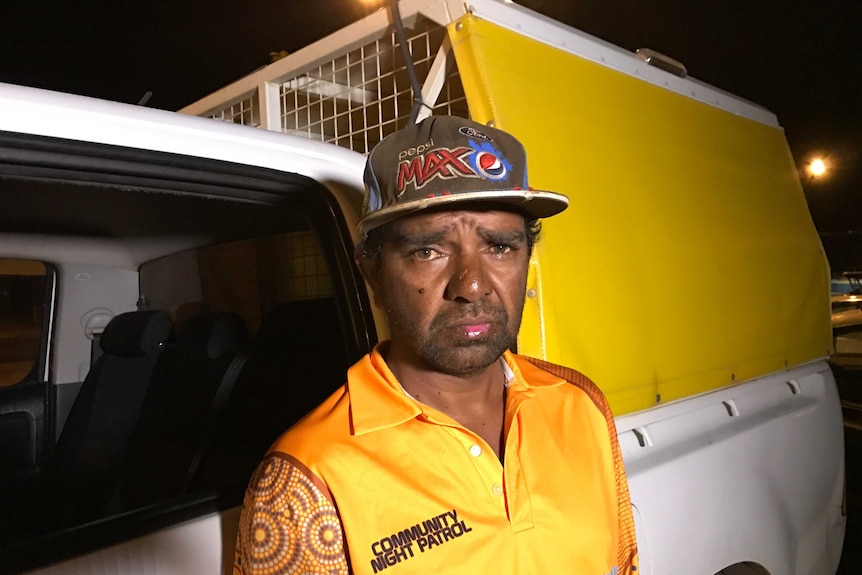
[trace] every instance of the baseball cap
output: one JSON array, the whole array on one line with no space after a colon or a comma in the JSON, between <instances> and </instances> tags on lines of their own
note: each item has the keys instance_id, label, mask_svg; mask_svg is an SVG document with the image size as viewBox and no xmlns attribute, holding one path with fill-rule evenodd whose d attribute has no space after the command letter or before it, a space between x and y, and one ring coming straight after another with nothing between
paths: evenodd
<instances>
[{"instance_id":1,"label":"baseball cap","mask_svg":"<svg viewBox=\"0 0 862 575\"><path fill-rule=\"evenodd\" d=\"M527 179L526 153L522 144L509 133L462 118L451 116L431 116L418 123L410 125L386 137L372 149L367 160L364 177L366 190L359 230L363 235L388 222L412 213L434 207L456 207L465 202L476 204L487 202L512 206L534 218L545 218L563 211L568 205L568 198L561 194L530 189Z\"/></svg>"}]
</instances>

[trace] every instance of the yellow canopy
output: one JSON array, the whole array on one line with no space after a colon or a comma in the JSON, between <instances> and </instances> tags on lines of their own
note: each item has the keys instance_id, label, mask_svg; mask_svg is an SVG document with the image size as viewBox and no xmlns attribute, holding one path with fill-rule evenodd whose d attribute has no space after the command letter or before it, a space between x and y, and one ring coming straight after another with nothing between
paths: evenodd
<instances>
[{"instance_id":1,"label":"yellow canopy","mask_svg":"<svg viewBox=\"0 0 862 575\"><path fill-rule=\"evenodd\" d=\"M472 118L514 133L527 147L532 187L565 193L572 201L567 211L544 222L543 236L535 255L518 351L578 369L598 382L618 415L749 379L828 355L831 344L828 265L806 204L783 130L723 110L561 50L469 15L448 27Z\"/></svg>"}]
</instances>

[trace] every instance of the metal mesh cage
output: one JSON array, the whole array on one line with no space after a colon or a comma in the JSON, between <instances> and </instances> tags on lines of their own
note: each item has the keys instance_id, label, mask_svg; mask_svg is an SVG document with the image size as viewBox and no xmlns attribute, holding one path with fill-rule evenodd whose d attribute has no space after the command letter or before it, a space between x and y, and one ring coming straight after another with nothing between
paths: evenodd
<instances>
[{"instance_id":1,"label":"metal mesh cage","mask_svg":"<svg viewBox=\"0 0 862 575\"><path fill-rule=\"evenodd\" d=\"M284 132L335 144L362 153L367 153L384 137L405 125L413 104L409 76L394 31L388 31L380 38L351 51L341 54L309 71L282 84L280 91L281 127ZM427 20L417 18L416 25L407 31L407 40L420 84L430 76L439 52L447 52L446 29ZM439 57L448 64L440 70L445 76L442 89L434 102L427 102L436 113L467 116L467 103L454 58Z\"/></svg>"},{"instance_id":2,"label":"metal mesh cage","mask_svg":"<svg viewBox=\"0 0 862 575\"><path fill-rule=\"evenodd\" d=\"M217 110L211 117L217 119L237 124L258 127L261 125L258 99L258 93L254 94L233 104Z\"/></svg>"},{"instance_id":3,"label":"metal mesh cage","mask_svg":"<svg viewBox=\"0 0 862 575\"><path fill-rule=\"evenodd\" d=\"M284 253L284 263L286 277L284 279L285 299L289 300L328 297L332 296L332 289L329 275L324 256L317 240L312 232L296 232L285 235L290 244L290 250Z\"/></svg>"}]
</instances>

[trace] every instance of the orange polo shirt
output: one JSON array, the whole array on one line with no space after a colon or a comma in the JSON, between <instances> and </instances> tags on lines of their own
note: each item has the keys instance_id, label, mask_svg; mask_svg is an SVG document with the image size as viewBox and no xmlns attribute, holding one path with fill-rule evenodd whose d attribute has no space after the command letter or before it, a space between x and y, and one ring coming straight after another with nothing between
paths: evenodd
<instances>
[{"instance_id":1,"label":"orange polo shirt","mask_svg":"<svg viewBox=\"0 0 862 575\"><path fill-rule=\"evenodd\" d=\"M234 573L259 574L292 573L362 574L453 573L483 574L574 573L581 575L637 575L637 553L629 496L612 416L600 391L583 375L568 369L506 353L503 357L510 371L506 402L504 464L481 438L446 415L407 396L376 349L348 370L348 383L278 439L250 482L241 516Z\"/></svg>"}]
</instances>

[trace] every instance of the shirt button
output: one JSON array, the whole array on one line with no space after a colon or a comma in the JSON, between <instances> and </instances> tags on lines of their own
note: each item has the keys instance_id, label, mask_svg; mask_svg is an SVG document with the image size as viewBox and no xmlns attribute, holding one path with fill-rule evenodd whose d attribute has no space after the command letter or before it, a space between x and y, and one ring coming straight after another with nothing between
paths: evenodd
<instances>
[{"instance_id":1,"label":"shirt button","mask_svg":"<svg viewBox=\"0 0 862 575\"><path fill-rule=\"evenodd\" d=\"M470 446L469 451L471 455L475 457L479 457L481 455L482 451L481 447L476 444L474 444Z\"/></svg>"},{"instance_id":2,"label":"shirt button","mask_svg":"<svg viewBox=\"0 0 862 575\"><path fill-rule=\"evenodd\" d=\"M499 496L503 494L503 489L501 485L496 483L492 485L492 493L497 496Z\"/></svg>"}]
</instances>

